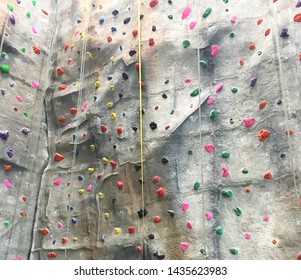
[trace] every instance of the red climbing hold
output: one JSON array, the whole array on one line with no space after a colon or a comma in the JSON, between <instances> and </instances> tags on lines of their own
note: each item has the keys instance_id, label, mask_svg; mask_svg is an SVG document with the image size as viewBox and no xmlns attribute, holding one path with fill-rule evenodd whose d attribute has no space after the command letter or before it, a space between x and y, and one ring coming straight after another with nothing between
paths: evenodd
<instances>
[{"instance_id":1,"label":"red climbing hold","mask_svg":"<svg viewBox=\"0 0 301 280\"><path fill-rule=\"evenodd\" d=\"M117 126L117 130L116 130L118 135L121 135L123 131L123 128L119 126L118 128Z\"/></svg>"},{"instance_id":2,"label":"red climbing hold","mask_svg":"<svg viewBox=\"0 0 301 280\"><path fill-rule=\"evenodd\" d=\"M271 133L267 130L263 129L264 130L260 130L258 134L258 138L260 141L264 141L270 134Z\"/></svg>"},{"instance_id":3,"label":"red climbing hold","mask_svg":"<svg viewBox=\"0 0 301 280\"><path fill-rule=\"evenodd\" d=\"M301 60L301 54L300 52L298 56L299 60Z\"/></svg>"},{"instance_id":4,"label":"red climbing hold","mask_svg":"<svg viewBox=\"0 0 301 280\"><path fill-rule=\"evenodd\" d=\"M292 135L293 134L293 130L289 130L289 134ZM288 131L285 131L285 134L288 135Z\"/></svg>"},{"instance_id":5,"label":"red climbing hold","mask_svg":"<svg viewBox=\"0 0 301 280\"><path fill-rule=\"evenodd\" d=\"M300 260L301 260L301 252L297 255L297 259Z\"/></svg>"},{"instance_id":6,"label":"red climbing hold","mask_svg":"<svg viewBox=\"0 0 301 280\"><path fill-rule=\"evenodd\" d=\"M158 223L162 221L161 220L160 216L154 216L153 219L154 223Z\"/></svg>"},{"instance_id":7,"label":"red climbing hold","mask_svg":"<svg viewBox=\"0 0 301 280\"><path fill-rule=\"evenodd\" d=\"M136 249L137 252L140 253L141 253L143 249L142 248L141 246L137 246Z\"/></svg>"},{"instance_id":8,"label":"red climbing hold","mask_svg":"<svg viewBox=\"0 0 301 280\"><path fill-rule=\"evenodd\" d=\"M55 152L54 159L56 161L60 161L64 159L65 158L62 154L56 153Z\"/></svg>"},{"instance_id":9,"label":"red climbing hold","mask_svg":"<svg viewBox=\"0 0 301 280\"><path fill-rule=\"evenodd\" d=\"M260 102L258 106L260 110L261 109L262 109L266 106L267 102L268 101L264 100Z\"/></svg>"},{"instance_id":10,"label":"red climbing hold","mask_svg":"<svg viewBox=\"0 0 301 280\"><path fill-rule=\"evenodd\" d=\"M149 41L149 46L153 46L155 43L153 38L150 38Z\"/></svg>"},{"instance_id":11,"label":"red climbing hold","mask_svg":"<svg viewBox=\"0 0 301 280\"><path fill-rule=\"evenodd\" d=\"M265 36L268 36L270 33L271 29L267 29L265 32Z\"/></svg>"},{"instance_id":12,"label":"red climbing hold","mask_svg":"<svg viewBox=\"0 0 301 280\"><path fill-rule=\"evenodd\" d=\"M48 258L56 258L58 255L58 253L54 252L49 252L48 254Z\"/></svg>"},{"instance_id":13,"label":"red climbing hold","mask_svg":"<svg viewBox=\"0 0 301 280\"><path fill-rule=\"evenodd\" d=\"M65 244L68 242L68 238L66 237L62 237L62 243Z\"/></svg>"},{"instance_id":14,"label":"red climbing hold","mask_svg":"<svg viewBox=\"0 0 301 280\"><path fill-rule=\"evenodd\" d=\"M263 21L263 19L261 18L257 20L257 25L260 25Z\"/></svg>"},{"instance_id":15,"label":"red climbing hold","mask_svg":"<svg viewBox=\"0 0 301 280\"><path fill-rule=\"evenodd\" d=\"M242 60L239 61L239 62L242 67L244 65L244 61Z\"/></svg>"},{"instance_id":16,"label":"red climbing hold","mask_svg":"<svg viewBox=\"0 0 301 280\"><path fill-rule=\"evenodd\" d=\"M21 198L24 202L25 200L26 202L27 198L26 196L22 196Z\"/></svg>"},{"instance_id":17,"label":"red climbing hold","mask_svg":"<svg viewBox=\"0 0 301 280\"><path fill-rule=\"evenodd\" d=\"M28 215L23 211L21 211L19 212L20 216L24 217Z\"/></svg>"},{"instance_id":18,"label":"red climbing hold","mask_svg":"<svg viewBox=\"0 0 301 280\"><path fill-rule=\"evenodd\" d=\"M249 49L252 50L256 49L255 48L255 43L254 45L253 43L249 45Z\"/></svg>"},{"instance_id":19,"label":"red climbing hold","mask_svg":"<svg viewBox=\"0 0 301 280\"><path fill-rule=\"evenodd\" d=\"M273 0L273 3L275 3L279 0Z\"/></svg>"},{"instance_id":20,"label":"red climbing hold","mask_svg":"<svg viewBox=\"0 0 301 280\"><path fill-rule=\"evenodd\" d=\"M32 47L35 54L40 54L41 52L38 46L34 45L32 46L34 47Z\"/></svg>"},{"instance_id":21,"label":"red climbing hold","mask_svg":"<svg viewBox=\"0 0 301 280\"><path fill-rule=\"evenodd\" d=\"M297 14L294 16L294 21L297 22L301 22L301 13Z\"/></svg>"},{"instance_id":22,"label":"red climbing hold","mask_svg":"<svg viewBox=\"0 0 301 280\"><path fill-rule=\"evenodd\" d=\"M120 189L122 189L124 185L123 182L119 181L118 183L117 181L117 187Z\"/></svg>"},{"instance_id":23,"label":"red climbing hold","mask_svg":"<svg viewBox=\"0 0 301 280\"><path fill-rule=\"evenodd\" d=\"M10 171L12 168L12 166L10 165L4 165L3 170L6 172Z\"/></svg>"},{"instance_id":24,"label":"red climbing hold","mask_svg":"<svg viewBox=\"0 0 301 280\"><path fill-rule=\"evenodd\" d=\"M166 125L165 128L165 130L168 130L170 127L170 125Z\"/></svg>"},{"instance_id":25,"label":"red climbing hold","mask_svg":"<svg viewBox=\"0 0 301 280\"><path fill-rule=\"evenodd\" d=\"M154 176L152 180L153 183L157 183L160 179L160 177L158 176Z\"/></svg>"},{"instance_id":26,"label":"red climbing hold","mask_svg":"<svg viewBox=\"0 0 301 280\"><path fill-rule=\"evenodd\" d=\"M67 87L67 85L65 84L60 84L58 87L59 90L65 90Z\"/></svg>"},{"instance_id":27,"label":"red climbing hold","mask_svg":"<svg viewBox=\"0 0 301 280\"><path fill-rule=\"evenodd\" d=\"M58 67L57 70L57 74L59 75L63 75L64 71L61 67Z\"/></svg>"},{"instance_id":28,"label":"red climbing hold","mask_svg":"<svg viewBox=\"0 0 301 280\"><path fill-rule=\"evenodd\" d=\"M99 180L102 178L102 174L98 174L97 177L98 181Z\"/></svg>"},{"instance_id":29,"label":"red climbing hold","mask_svg":"<svg viewBox=\"0 0 301 280\"><path fill-rule=\"evenodd\" d=\"M101 130L104 134L107 130L107 126L105 125L101 125Z\"/></svg>"},{"instance_id":30,"label":"red climbing hold","mask_svg":"<svg viewBox=\"0 0 301 280\"><path fill-rule=\"evenodd\" d=\"M78 110L76 109L78 108L70 108L70 113L72 114L76 114Z\"/></svg>"},{"instance_id":31,"label":"red climbing hold","mask_svg":"<svg viewBox=\"0 0 301 280\"><path fill-rule=\"evenodd\" d=\"M269 170L268 172L265 172L263 177L266 179L271 179L272 178L272 174Z\"/></svg>"},{"instance_id":32,"label":"red climbing hold","mask_svg":"<svg viewBox=\"0 0 301 280\"><path fill-rule=\"evenodd\" d=\"M108 36L107 39L108 42L111 42L112 41L112 37L110 36Z\"/></svg>"},{"instance_id":33,"label":"red climbing hold","mask_svg":"<svg viewBox=\"0 0 301 280\"><path fill-rule=\"evenodd\" d=\"M161 187L156 191L158 195L158 196L162 197L163 195L164 197L165 191L163 187Z\"/></svg>"},{"instance_id":34,"label":"red climbing hold","mask_svg":"<svg viewBox=\"0 0 301 280\"><path fill-rule=\"evenodd\" d=\"M157 5L159 1L157 0L153 0L149 2L151 3L148 5L152 8L153 8Z\"/></svg>"},{"instance_id":35,"label":"red climbing hold","mask_svg":"<svg viewBox=\"0 0 301 280\"><path fill-rule=\"evenodd\" d=\"M133 234L135 231L135 227L133 226L129 226L128 228L128 232L131 234Z\"/></svg>"},{"instance_id":36,"label":"red climbing hold","mask_svg":"<svg viewBox=\"0 0 301 280\"><path fill-rule=\"evenodd\" d=\"M135 28L132 32L133 37L136 37L138 34L138 30L136 29Z\"/></svg>"},{"instance_id":37,"label":"red climbing hold","mask_svg":"<svg viewBox=\"0 0 301 280\"><path fill-rule=\"evenodd\" d=\"M44 235L44 236L49 234L49 229L47 228L44 228L40 229L41 234Z\"/></svg>"},{"instance_id":38,"label":"red climbing hold","mask_svg":"<svg viewBox=\"0 0 301 280\"><path fill-rule=\"evenodd\" d=\"M69 44L65 44L64 47L65 52L69 47Z\"/></svg>"},{"instance_id":39,"label":"red climbing hold","mask_svg":"<svg viewBox=\"0 0 301 280\"><path fill-rule=\"evenodd\" d=\"M117 166L117 162L113 161L111 161L109 162L113 169L114 168Z\"/></svg>"},{"instance_id":40,"label":"red climbing hold","mask_svg":"<svg viewBox=\"0 0 301 280\"><path fill-rule=\"evenodd\" d=\"M61 123L62 122L66 121L67 117L64 115L62 115L58 117L58 119Z\"/></svg>"},{"instance_id":41,"label":"red climbing hold","mask_svg":"<svg viewBox=\"0 0 301 280\"><path fill-rule=\"evenodd\" d=\"M251 191L250 187L248 187L244 190L248 193L252 192Z\"/></svg>"},{"instance_id":42,"label":"red climbing hold","mask_svg":"<svg viewBox=\"0 0 301 280\"><path fill-rule=\"evenodd\" d=\"M138 64L137 62L135 66L136 70L139 70L140 66L139 62Z\"/></svg>"},{"instance_id":43,"label":"red climbing hold","mask_svg":"<svg viewBox=\"0 0 301 280\"><path fill-rule=\"evenodd\" d=\"M46 15L48 15L48 12L46 10L42 9L40 10Z\"/></svg>"}]
</instances>

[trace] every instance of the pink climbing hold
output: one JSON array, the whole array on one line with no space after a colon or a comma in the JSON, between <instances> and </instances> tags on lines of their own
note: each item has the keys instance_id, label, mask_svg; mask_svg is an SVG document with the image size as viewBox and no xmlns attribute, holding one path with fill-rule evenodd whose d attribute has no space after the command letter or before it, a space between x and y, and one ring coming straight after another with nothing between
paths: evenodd
<instances>
[{"instance_id":1,"label":"pink climbing hold","mask_svg":"<svg viewBox=\"0 0 301 280\"><path fill-rule=\"evenodd\" d=\"M265 215L263 218L264 221L269 221L270 220L270 216Z\"/></svg>"},{"instance_id":2,"label":"pink climbing hold","mask_svg":"<svg viewBox=\"0 0 301 280\"><path fill-rule=\"evenodd\" d=\"M189 202L184 201L183 203L182 201L182 209L183 211L187 211L189 207Z\"/></svg>"},{"instance_id":3,"label":"pink climbing hold","mask_svg":"<svg viewBox=\"0 0 301 280\"><path fill-rule=\"evenodd\" d=\"M86 109L88 105L88 101L87 101L82 105L81 109L83 113Z\"/></svg>"},{"instance_id":4,"label":"pink climbing hold","mask_svg":"<svg viewBox=\"0 0 301 280\"><path fill-rule=\"evenodd\" d=\"M184 251L188 249L189 245L189 243L185 242L181 242L180 244L180 248Z\"/></svg>"},{"instance_id":5,"label":"pink climbing hold","mask_svg":"<svg viewBox=\"0 0 301 280\"><path fill-rule=\"evenodd\" d=\"M225 164L221 164L222 172L222 176L225 177L229 176L229 171Z\"/></svg>"},{"instance_id":6,"label":"pink climbing hold","mask_svg":"<svg viewBox=\"0 0 301 280\"><path fill-rule=\"evenodd\" d=\"M3 184L4 182L4 185L8 188L12 188L12 185L8 179L4 179Z\"/></svg>"},{"instance_id":7,"label":"pink climbing hold","mask_svg":"<svg viewBox=\"0 0 301 280\"><path fill-rule=\"evenodd\" d=\"M57 226L59 229L63 227L63 225L61 221L58 221L57 224Z\"/></svg>"},{"instance_id":8,"label":"pink climbing hold","mask_svg":"<svg viewBox=\"0 0 301 280\"><path fill-rule=\"evenodd\" d=\"M39 88L39 84L35 81L33 80L31 83L34 88L37 89Z\"/></svg>"},{"instance_id":9,"label":"pink climbing hold","mask_svg":"<svg viewBox=\"0 0 301 280\"><path fill-rule=\"evenodd\" d=\"M207 104L210 105L214 102L215 98L213 96L209 96L208 101L207 99Z\"/></svg>"},{"instance_id":10,"label":"pink climbing hold","mask_svg":"<svg viewBox=\"0 0 301 280\"><path fill-rule=\"evenodd\" d=\"M251 237L251 233L247 232L245 235L246 240L247 239L250 239Z\"/></svg>"},{"instance_id":11,"label":"pink climbing hold","mask_svg":"<svg viewBox=\"0 0 301 280\"><path fill-rule=\"evenodd\" d=\"M157 5L159 1L157 0L153 0L149 2L151 3L148 5L152 8L153 8Z\"/></svg>"},{"instance_id":12,"label":"pink climbing hold","mask_svg":"<svg viewBox=\"0 0 301 280\"><path fill-rule=\"evenodd\" d=\"M192 82L192 78L186 78L185 81L185 83L189 83Z\"/></svg>"},{"instance_id":13,"label":"pink climbing hold","mask_svg":"<svg viewBox=\"0 0 301 280\"><path fill-rule=\"evenodd\" d=\"M214 150L215 146L213 144L209 143L210 144L206 144L204 147L207 152L210 153Z\"/></svg>"},{"instance_id":14,"label":"pink climbing hold","mask_svg":"<svg viewBox=\"0 0 301 280\"><path fill-rule=\"evenodd\" d=\"M93 187L92 187L91 183L89 186L88 184L87 191L91 191Z\"/></svg>"},{"instance_id":15,"label":"pink climbing hold","mask_svg":"<svg viewBox=\"0 0 301 280\"><path fill-rule=\"evenodd\" d=\"M72 62L72 58L68 58L67 63L70 65Z\"/></svg>"},{"instance_id":16,"label":"pink climbing hold","mask_svg":"<svg viewBox=\"0 0 301 280\"><path fill-rule=\"evenodd\" d=\"M235 16L231 16L231 22L235 24L237 19L237 17Z\"/></svg>"},{"instance_id":17,"label":"pink climbing hold","mask_svg":"<svg viewBox=\"0 0 301 280\"><path fill-rule=\"evenodd\" d=\"M255 118L253 117L249 118L245 118L244 121L243 119L245 127L249 127L253 125L255 121Z\"/></svg>"},{"instance_id":18,"label":"pink climbing hold","mask_svg":"<svg viewBox=\"0 0 301 280\"><path fill-rule=\"evenodd\" d=\"M17 101L22 102L23 100L23 98L22 97L17 95L16 97Z\"/></svg>"},{"instance_id":19,"label":"pink climbing hold","mask_svg":"<svg viewBox=\"0 0 301 280\"><path fill-rule=\"evenodd\" d=\"M205 217L207 221L208 221L212 219L213 218L213 214L207 211L206 210Z\"/></svg>"},{"instance_id":20,"label":"pink climbing hold","mask_svg":"<svg viewBox=\"0 0 301 280\"><path fill-rule=\"evenodd\" d=\"M62 179L60 178L56 179L53 181L53 184L58 186L59 185L62 183Z\"/></svg>"},{"instance_id":21,"label":"pink climbing hold","mask_svg":"<svg viewBox=\"0 0 301 280\"><path fill-rule=\"evenodd\" d=\"M211 56L215 57L217 54L219 50L219 46L217 45L212 45L211 48Z\"/></svg>"},{"instance_id":22,"label":"pink climbing hold","mask_svg":"<svg viewBox=\"0 0 301 280\"><path fill-rule=\"evenodd\" d=\"M32 32L35 34L37 34L37 31L35 27L32 27Z\"/></svg>"},{"instance_id":23,"label":"pink climbing hold","mask_svg":"<svg viewBox=\"0 0 301 280\"><path fill-rule=\"evenodd\" d=\"M17 255L13 257L13 260L22 260L22 256L21 255Z\"/></svg>"},{"instance_id":24,"label":"pink climbing hold","mask_svg":"<svg viewBox=\"0 0 301 280\"><path fill-rule=\"evenodd\" d=\"M196 27L197 23L198 22L194 20L189 23L189 28L192 30Z\"/></svg>"},{"instance_id":25,"label":"pink climbing hold","mask_svg":"<svg viewBox=\"0 0 301 280\"><path fill-rule=\"evenodd\" d=\"M187 221L186 226L188 227L186 228L192 229L193 226L191 221Z\"/></svg>"},{"instance_id":26,"label":"pink climbing hold","mask_svg":"<svg viewBox=\"0 0 301 280\"><path fill-rule=\"evenodd\" d=\"M223 83L219 83L219 84L215 86L215 93L219 92L223 87L225 85Z\"/></svg>"},{"instance_id":27,"label":"pink climbing hold","mask_svg":"<svg viewBox=\"0 0 301 280\"><path fill-rule=\"evenodd\" d=\"M191 13L191 9L188 5L187 8L186 6L182 13L182 19L186 19L189 15Z\"/></svg>"}]
</instances>

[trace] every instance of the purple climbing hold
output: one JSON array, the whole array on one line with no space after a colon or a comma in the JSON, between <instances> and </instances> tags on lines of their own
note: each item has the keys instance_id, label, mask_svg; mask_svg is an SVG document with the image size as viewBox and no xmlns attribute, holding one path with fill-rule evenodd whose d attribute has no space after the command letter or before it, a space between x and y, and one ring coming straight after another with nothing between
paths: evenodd
<instances>
[{"instance_id":1,"label":"purple climbing hold","mask_svg":"<svg viewBox=\"0 0 301 280\"><path fill-rule=\"evenodd\" d=\"M30 131L28 128L24 127L22 130L22 132L24 135L28 135Z\"/></svg>"},{"instance_id":2,"label":"purple climbing hold","mask_svg":"<svg viewBox=\"0 0 301 280\"><path fill-rule=\"evenodd\" d=\"M5 141L7 141L9 136L9 131L7 130L3 130L5 131L0 131L0 138Z\"/></svg>"},{"instance_id":3,"label":"purple climbing hold","mask_svg":"<svg viewBox=\"0 0 301 280\"><path fill-rule=\"evenodd\" d=\"M11 24L15 25L16 21L15 16L12 14L11 13L9 18L11 23Z\"/></svg>"},{"instance_id":4,"label":"purple climbing hold","mask_svg":"<svg viewBox=\"0 0 301 280\"><path fill-rule=\"evenodd\" d=\"M17 4L21 4L21 0L17 0Z\"/></svg>"},{"instance_id":5,"label":"purple climbing hold","mask_svg":"<svg viewBox=\"0 0 301 280\"><path fill-rule=\"evenodd\" d=\"M250 86L253 87L255 86L257 81L257 77L255 77L251 79Z\"/></svg>"},{"instance_id":6,"label":"purple climbing hold","mask_svg":"<svg viewBox=\"0 0 301 280\"><path fill-rule=\"evenodd\" d=\"M6 154L7 152L8 157L11 158L13 157L14 153L13 149L12 148L8 148Z\"/></svg>"},{"instance_id":7,"label":"purple climbing hold","mask_svg":"<svg viewBox=\"0 0 301 280\"><path fill-rule=\"evenodd\" d=\"M301 1L299 0L296 2L295 8L296 7L297 8L301 7Z\"/></svg>"},{"instance_id":8,"label":"purple climbing hold","mask_svg":"<svg viewBox=\"0 0 301 280\"><path fill-rule=\"evenodd\" d=\"M6 90L5 89L1 89L1 94L4 96L6 94Z\"/></svg>"},{"instance_id":9,"label":"purple climbing hold","mask_svg":"<svg viewBox=\"0 0 301 280\"><path fill-rule=\"evenodd\" d=\"M289 37L288 30L289 29L286 28L282 29L282 30L280 34L280 37L285 38Z\"/></svg>"}]
</instances>

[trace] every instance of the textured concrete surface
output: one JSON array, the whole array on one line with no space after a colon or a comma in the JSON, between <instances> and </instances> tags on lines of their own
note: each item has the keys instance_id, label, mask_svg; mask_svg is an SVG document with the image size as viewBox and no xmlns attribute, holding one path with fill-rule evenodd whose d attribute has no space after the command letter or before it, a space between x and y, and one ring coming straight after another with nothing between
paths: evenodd
<instances>
[{"instance_id":1,"label":"textured concrete surface","mask_svg":"<svg viewBox=\"0 0 301 280\"><path fill-rule=\"evenodd\" d=\"M49 252L57 253L56 259L294 259L300 251L300 160L300 97L300 23L294 21L294 16L301 10L291 1L229 1L228 5L221 1L159 1L156 7L151 8L148 1L142 1L141 12L144 16L141 21L142 53L143 109L144 193L142 197L141 180L138 73L136 67L138 54L130 55L131 51L138 51L138 39L131 34L137 27L137 5L135 1L39 1L34 7L30 1L22 1L20 5L14 3L15 25L8 22L3 48L8 56L0 61L11 66L10 74L1 73L0 88L6 88L6 94L1 97L1 130L9 129L10 137L1 144L1 163L14 166L10 172L0 171L0 179L9 179L14 188L0 188L1 234L0 258L49 259ZM270 136L264 141L259 141L258 132L263 129L270 130ZM243 119L255 117L255 124L245 128ZM192 11L186 19L181 19L182 12L188 5ZM145 218L140 219L136 212L143 206L147 211ZM215 57L211 56L211 45L217 45L221 48ZM200 83L201 95L194 97L189 95ZM6 147L12 147L15 151L13 158L7 158ZM33 43L41 48L41 55L35 55L32 50ZM282 28L288 28L289 38L279 37ZM222 164L226 165L230 173L226 178L222 176ZM203 147L210 143L216 148L209 154ZM232 198L221 195L224 189L232 190ZM31 131L26 137L21 133L22 127L28 127ZM191 31L188 23L197 19L197 26ZM209 116L211 109L216 109L217 117L213 120ZM160 198L156 191L162 186L166 194ZM202 15L209 6L213 9L206 19ZM207 68L197 67L200 59L207 62ZM60 161L53 160L56 153L62 154L65 158ZM31 85L32 80L39 81L39 89L35 90ZM266 99L267 104L261 111L257 104ZM257 84L252 88L249 81L257 76ZM224 83L222 90L216 93L215 85ZM190 203L187 211L182 210L182 202ZM16 94L23 97L23 103L16 103ZM222 158L222 151L229 151L230 158ZM262 178L267 171L272 173L272 179ZM154 216L161 216L161 223L153 223ZM135 234L128 233L128 226L135 226ZM243 213L238 217L233 210L239 207ZM207 102L209 95L216 99L210 106ZM31 19L25 16L26 9L32 11ZM225 228L222 235L215 233L219 227ZM211 221L206 219L205 212L213 214ZM153 121L158 125L153 131L149 126ZM284 132L289 129L294 132L289 138ZM155 45L149 47L149 38L154 38ZM50 230L47 235L40 234L43 228ZM191 43L187 48L183 47L184 39ZM157 184L152 181L154 176L161 177ZM187 250L181 250L180 243L188 245ZM230 248L238 248L238 254L232 254ZM26 54L19 51L23 45L27 48ZM23 210L28 214L25 218L18 214ZM237 87L239 92L231 93L231 87ZM77 108L77 114L72 114L69 108ZM58 89L61 84L68 85L65 90ZM49 12L47 16L41 12L41 7ZM237 16L236 23L231 22L231 16ZM201 185L199 189L193 189L197 181ZM59 76L57 68L62 68L64 73ZM122 190L117 187L118 181L123 183ZM123 128L122 134L117 133L118 126ZM22 194L27 196L26 204L21 198ZM103 124L108 128L105 132L100 129ZM111 13L116 9L120 12L115 16ZM265 31L270 28L270 34L265 37ZM8 86L10 81L16 82L13 87ZM116 113L116 120L111 118L111 113ZM114 169L111 165L112 161L118 163ZM142 252L137 252L137 246L142 246ZM37 34L32 33L33 25L37 30ZM122 23L129 16L129 24ZM100 24L99 17L104 17L104 22ZM189 220L193 228L186 227ZM248 48L253 42L255 49ZM19 106L16 113L12 107ZM26 118L23 111L30 112ZM260 17L264 21L258 26ZM248 174L242 172L246 167Z\"/></svg>"}]
</instances>

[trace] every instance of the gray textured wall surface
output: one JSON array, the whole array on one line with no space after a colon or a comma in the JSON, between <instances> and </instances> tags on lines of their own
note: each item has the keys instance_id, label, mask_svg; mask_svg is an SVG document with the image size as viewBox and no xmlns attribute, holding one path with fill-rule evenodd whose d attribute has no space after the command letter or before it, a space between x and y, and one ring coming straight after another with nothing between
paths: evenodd
<instances>
[{"instance_id":1,"label":"gray textured wall surface","mask_svg":"<svg viewBox=\"0 0 301 280\"><path fill-rule=\"evenodd\" d=\"M300 83L301 23L293 19L301 10L293 1L235 1L161 0L153 7L149 6L152 1L141 0L141 43L143 94L143 149L144 161L141 165L140 134L138 55L138 36L133 36L133 30L138 29L138 6L136 1L39 1L35 4L24 0L19 4L13 0L13 11L8 11L6 1L1 1L9 19L4 31L2 51L7 54L0 58L0 65L10 65L10 73L0 72L0 131L10 130L8 139L1 139L1 166L12 165L11 171L0 170L2 185L0 189L0 259L49 259L84 259L296 259L301 250L300 197ZM263 142L258 139L258 134L263 128L271 133ZM148 214L140 219L137 211L144 207ZM213 56L210 49L215 45L220 46L217 55ZM187 6L192 10L185 19L181 14ZM10 159L6 152L11 146L15 154ZM244 126L246 118L253 118L254 124ZM33 44L42 49L40 54L34 54ZM229 176L222 176L223 164L229 171ZM198 96L190 96L198 86L201 90ZM24 127L31 129L28 136L21 132ZM58 162L54 156L58 153L65 157ZM39 83L38 90L32 86L32 80ZM267 105L260 110L259 103L264 100ZM206 18L204 13L209 7L213 9ZM265 172L271 172L272 178L264 178ZM165 190L163 196L157 195L160 188ZM199 63L200 59L208 63L206 67ZM153 222L156 216L161 218L160 223ZM135 233L129 233L129 227L135 227ZM230 153L230 157L222 157L225 151ZM217 114L215 118L211 117L213 108ZM149 126L153 123L158 124L154 130ZM216 87L222 83L223 87L217 92ZM292 130L292 135L285 135L287 130ZM26 16L26 11L31 11L31 17ZM148 44L151 37L155 45ZM256 85L250 82L257 77ZM142 179L141 166L145 172ZM159 181L153 182L156 175Z\"/></svg>"}]
</instances>

